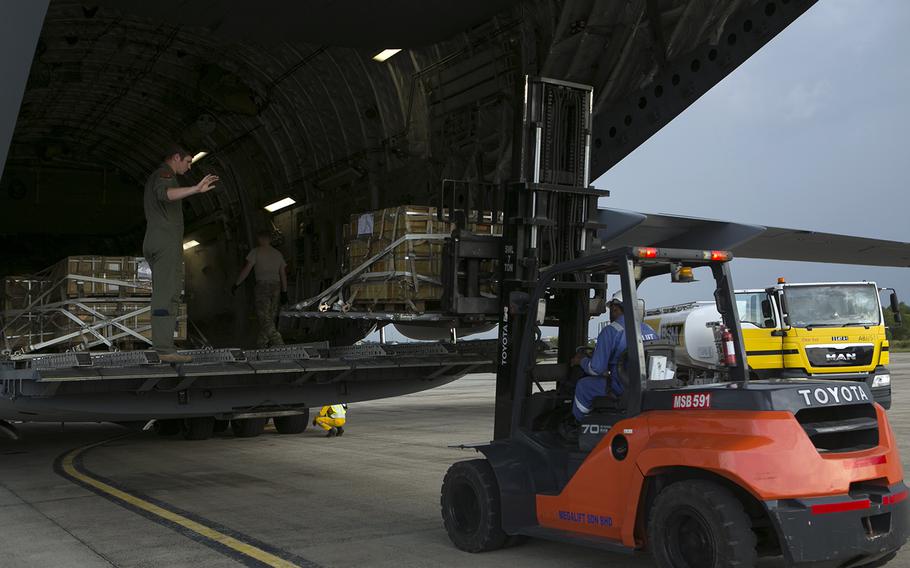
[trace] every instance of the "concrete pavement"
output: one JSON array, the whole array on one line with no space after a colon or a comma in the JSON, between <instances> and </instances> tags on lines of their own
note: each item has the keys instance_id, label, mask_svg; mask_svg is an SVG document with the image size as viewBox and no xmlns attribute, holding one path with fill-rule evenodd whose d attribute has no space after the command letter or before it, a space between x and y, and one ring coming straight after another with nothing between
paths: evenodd
<instances>
[{"instance_id":1,"label":"concrete pavement","mask_svg":"<svg viewBox=\"0 0 910 568\"><path fill-rule=\"evenodd\" d=\"M350 424L343 439L325 439L315 429L298 436L281 436L271 432L254 439L238 439L226 434L204 442L162 439L149 432L122 438L86 452L83 468L152 502L165 503L181 510L192 521L199 521L284 558L320 566L495 566L519 564L525 566L589 566L605 563L618 568L653 567L649 556L626 557L583 548L539 541L488 554L468 555L453 548L442 526L439 510L439 488L445 471L453 461L473 458L475 453L447 448L454 443L488 441L492 427L492 376L474 375L437 389L403 397L354 405L349 409ZM0 441L0 526L4 527L0 567L206 567L240 565L242 560L210 545L179 526L152 520L139 509L122 506L62 477L53 471L55 460L70 449L124 434L124 429L108 425L23 425L23 442ZM900 388L903 381L910 381L910 355L894 355L895 404L890 414L906 464L910 451L910 388ZM910 567L910 548L890 565ZM763 567L781 566L780 560L763 560Z\"/></svg>"}]
</instances>

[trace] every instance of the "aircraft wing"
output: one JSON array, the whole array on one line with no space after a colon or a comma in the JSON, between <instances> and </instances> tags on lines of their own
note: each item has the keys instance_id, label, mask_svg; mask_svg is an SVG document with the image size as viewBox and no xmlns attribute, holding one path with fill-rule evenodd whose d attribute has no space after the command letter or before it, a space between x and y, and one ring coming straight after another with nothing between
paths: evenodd
<instances>
[{"instance_id":1,"label":"aircraft wing","mask_svg":"<svg viewBox=\"0 0 910 568\"><path fill-rule=\"evenodd\" d=\"M731 250L736 257L749 258L881 266L910 267L910 243L818 232L671 215L642 213L615 209L600 209L600 222L608 227L597 231L601 244L609 248L632 245L683 248L710 248Z\"/></svg>"}]
</instances>

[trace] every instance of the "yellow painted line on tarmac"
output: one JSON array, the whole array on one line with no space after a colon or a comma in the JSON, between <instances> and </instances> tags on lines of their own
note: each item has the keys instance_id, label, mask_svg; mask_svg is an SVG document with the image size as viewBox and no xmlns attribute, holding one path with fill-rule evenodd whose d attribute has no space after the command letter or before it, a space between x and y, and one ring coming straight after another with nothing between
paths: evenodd
<instances>
[{"instance_id":1,"label":"yellow painted line on tarmac","mask_svg":"<svg viewBox=\"0 0 910 568\"><path fill-rule=\"evenodd\" d=\"M150 502L95 478L76 467L75 462L82 453L111 441L107 440L81 447L67 453L60 462L61 469L66 475L98 491L167 522L172 523L231 550L247 558L275 568L305 568L300 565L291 562L255 546L242 541L168 509Z\"/></svg>"}]
</instances>

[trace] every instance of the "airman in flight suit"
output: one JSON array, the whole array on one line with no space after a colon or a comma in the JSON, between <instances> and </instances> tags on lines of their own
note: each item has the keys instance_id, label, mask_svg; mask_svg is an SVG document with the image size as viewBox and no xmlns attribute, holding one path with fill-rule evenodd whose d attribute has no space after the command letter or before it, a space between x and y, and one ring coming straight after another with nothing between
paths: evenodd
<instances>
[{"instance_id":1,"label":"airman in flight suit","mask_svg":"<svg viewBox=\"0 0 910 568\"><path fill-rule=\"evenodd\" d=\"M153 347L162 362L177 363L191 362L191 357L177 353L174 344L177 310L182 284L182 244L184 233L182 202L188 196L206 192L214 188L219 177L207 174L197 185L180 187L176 176L186 174L191 168L192 156L183 149L175 146L169 149L162 164L149 176L144 188L144 208L147 226L143 244L143 253L150 266L152 274L151 325Z\"/></svg>"}]
</instances>

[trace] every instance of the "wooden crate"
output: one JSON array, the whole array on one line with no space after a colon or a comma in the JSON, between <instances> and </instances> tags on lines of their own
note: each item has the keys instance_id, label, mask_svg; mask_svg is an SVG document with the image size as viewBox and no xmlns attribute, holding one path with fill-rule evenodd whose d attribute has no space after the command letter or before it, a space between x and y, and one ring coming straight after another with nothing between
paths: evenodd
<instances>
[{"instance_id":1,"label":"wooden crate","mask_svg":"<svg viewBox=\"0 0 910 568\"><path fill-rule=\"evenodd\" d=\"M52 283L50 280L37 278L33 276L10 276L3 279L3 297L2 308L4 311L9 310L20 310L28 308L31 304L35 302L46 292L50 289Z\"/></svg>"},{"instance_id":2,"label":"wooden crate","mask_svg":"<svg viewBox=\"0 0 910 568\"><path fill-rule=\"evenodd\" d=\"M412 240L401 244L395 250L372 265L362 277L364 281L352 283L348 288L346 298L353 298L354 309L392 309L408 311L421 311L429 305L435 305L442 297L441 275L444 244L442 240ZM405 235L436 234L450 234L455 226L447 220L437 218L437 208L425 206L402 206L352 216L344 231L348 238L345 262L349 271L355 269ZM496 220L491 212L477 213L472 211L471 219L466 228L478 234L502 234L501 214ZM493 272L493 262L485 262L480 270ZM443 210L444 218L448 212Z\"/></svg>"},{"instance_id":3,"label":"wooden crate","mask_svg":"<svg viewBox=\"0 0 910 568\"><path fill-rule=\"evenodd\" d=\"M141 257L115 257L86 255L66 257L57 263L52 270L55 281L71 276L63 282L62 298L111 296L126 297L147 296L151 295L151 272L145 259ZM90 280L80 280L80 276L84 277L133 283L138 286L124 286L107 282L97 282Z\"/></svg>"},{"instance_id":4,"label":"wooden crate","mask_svg":"<svg viewBox=\"0 0 910 568\"><path fill-rule=\"evenodd\" d=\"M37 332L33 333L29 327L23 330L7 331L5 336L4 347L14 351L21 350L28 346L38 344L53 339L56 335L51 332Z\"/></svg>"},{"instance_id":5,"label":"wooden crate","mask_svg":"<svg viewBox=\"0 0 910 568\"><path fill-rule=\"evenodd\" d=\"M443 246L442 241L411 241L403 245L397 250L381 259L372 265L369 272L411 272L415 271L419 274L438 278L441 271L442 252ZM348 250L347 261L350 270L356 268L387 247L388 243L383 240L377 240L371 243L363 240L351 241Z\"/></svg>"},{"instance_id":6,"label":"wooden crate","mask_svg":"<svg viewBox=\"0 0 910 568\"><path fill-rule=\"evenodd\" d=\"M378 282L365 282L355 283L350 286L351 297L355 297L355 303L373 303L377 302L406 304L408 300L437 300L441 298L442 291L441 286L421 281L415 289L413 283L401 278L396 278Z\"/></svg>"},{"instance_id":7,"label":"wooden crate","mask_svg":"<svg viewBox=\"0 0 910 568\"><path fill-rule=\"evenodd\" d=\"M143 327L151 325L151 311L149 302L126 302L112 301L108 302L88 304L88 306L95 311L110 319L142 310L148 308L140 313L117 322L133 330L138 330ZM178 329L174 339L186 339L186 330L187 308L186 303L179 303L178 308ZM92 325L101 321L98 317L77 306L71 306L67 309L88 325ZM105 326L103 332L107 335L112 335L118 333L115 325ZM70 331L76 331L79 327L70 320ZM151 339L150 329L140 333Z\"/></svg>"},{"instance_id":8,"label":"wooden crate","mask_svg":"<svg viewBox=\"0 0 910 568\"><path fill-rule=\"evenodd\" d=\"M352 215L349 228L346 232L353 239L386 239L389 243L406 234L430 234L451 233L454 226L447 221L437 219L437 208L424 206L401 206L365 213Z\"/></svg>"},{"instance_id":9,"label":"wooden crate","mask_svg":"<svg viewBox=\"0 0 910 568\"><path fill-rule=\"evenodd\" d=\"M48 310L25 314L6 334L6 344L13 350L22 349L79 331L81 327L69 317L57 310ZM149 301L126 302L113 300L106 302L95 302L82 304L109 319L124 315L147 308L144 312L119 321L119 323L151 340L151 315ZM88 332L47 347L52 351L61 351L86 343L93 343L98 339L95 335ZM62 307L86 325L93 325L102 321L99 317L81 307L74 304L69 304ZM177 326L174 336L176 340L185 340L187 336L187 305L182 303L178 305ZM125 332L115 325L105 325L97 328L97 332L109 339ZM132 336L126 335L111 342L116 346L122 348L144 343Z\"/></svg>"}]
</instances>

